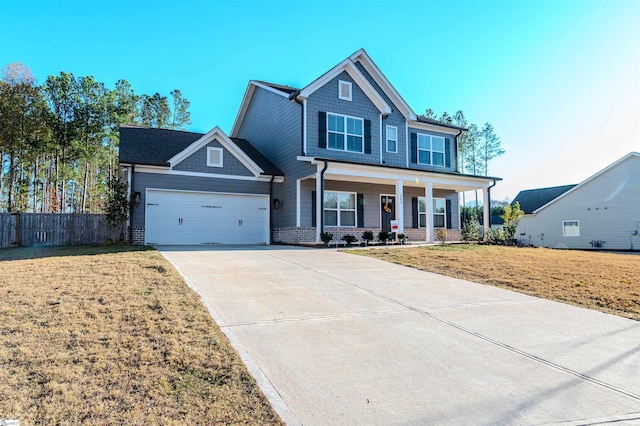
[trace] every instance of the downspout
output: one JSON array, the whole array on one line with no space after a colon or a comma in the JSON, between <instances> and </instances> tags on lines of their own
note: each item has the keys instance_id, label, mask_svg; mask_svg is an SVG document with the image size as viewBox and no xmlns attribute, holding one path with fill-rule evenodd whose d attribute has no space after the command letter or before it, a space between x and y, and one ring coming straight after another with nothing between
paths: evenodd
<instances>
[{"instance_id":1,"label":"downspout","mask_svg":"<svg viewBox=\"0 0 640 426\"><path fill-rule=\"evenodd\" d=\"M494 187L497 183L496 179L493 179L493 184L488 187L487 190L487 201L486 201L489 207L489 214L487 220L488 229L491 229L491 206L490 201L491 203L491 196L490 192L492 187Z\"/></svg>"},{"instance_id":2,"label":"downspout","mask_svg":"<svg viewBox=\"0 0 640 426\"><path fill-rule=\"evenodd\" d=\"M320 234L324 233L324 190L325 184L324 179L324 175L328 167L328 163L327 160L323 160L324 162L324 166L320 174L320 219L319 217Z\"/></svg>"},{"instance_id":3,"label":"downspout","mask_svg":"<svg viewBox=\"0 0 640 426\"><path fill-rule=\"evenodd\" d=\"M269 183L270 196L269 200L270 204L269 209L269 245L273 244L273 183L275 179L275 175L272 175L271 179Z\"/></svg>"},{"instance_id":4,"label":"downspout","mask_svg":"<svg viewBox=\"0 0 640 426\"><path fill-rule=\"evenodd\" d=\"M456 167L456 172L460 172L459 167L458 155L459 149L459 137L462 133L462 132L461 128L456 136L455 134L455 144L456 142L455 149L455 156L456 164L455 169Z\"/></svg>"},{"instance_id":5,"label":"downspout","mask_svg":"<svg viewBox=\"0 0 640 426\"><path fill-rule=\"evenodd\" d=\"M306 153L304 149L304 118L305 120L304 113L304 104L298 99L299 93L300 95L300 90L296 90L289 95L289 99L290 101L298 103L301 107L301 132L300 149L301 155L306 155Z\"/></svg>"},{"instance_id":6,"label":"downspout","mask_svg":"<svg viewBox=\"0 0 640 426\"><path fill-rule=\"evenodd\" d=\"M134 188L135 172L135 164L132 164L131 167L130 193L129 196L129 205L130 209L129 216L129 221L128 238L129 244L133 244L133 220L134 208L133 197L135 192Z\"/></svg>"}]
</instances>

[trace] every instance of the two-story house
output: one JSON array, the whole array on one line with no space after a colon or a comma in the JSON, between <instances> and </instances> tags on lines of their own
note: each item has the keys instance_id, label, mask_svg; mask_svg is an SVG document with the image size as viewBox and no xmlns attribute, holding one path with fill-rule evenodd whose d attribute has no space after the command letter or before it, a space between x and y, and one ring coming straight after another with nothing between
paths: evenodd
<instances>
[{"instance_id":1,"label":"two-story house","mask_svg":"<svg viewBox=\"0 0 640 426\"><path fill-rule=\"evenodd\" d=\"M408 105L362 48L302 89L259 81L250 81L229 137L217 127L205 135L129 126L121 128L120 161L137 205L131 220L134 241L159 244L246 243L316 243L323 231L333 233L336 240L349 233L359 238L364 230L391 231L391 220L397 221L398 232L407 234L410 241L433 241L435 228L447 228L450 240L460 239L459 192L481 189L486 200L497 178L466 175L458 171L458 140L464 129L431 121L418 116Z\"/></svg>"}]
</instances>

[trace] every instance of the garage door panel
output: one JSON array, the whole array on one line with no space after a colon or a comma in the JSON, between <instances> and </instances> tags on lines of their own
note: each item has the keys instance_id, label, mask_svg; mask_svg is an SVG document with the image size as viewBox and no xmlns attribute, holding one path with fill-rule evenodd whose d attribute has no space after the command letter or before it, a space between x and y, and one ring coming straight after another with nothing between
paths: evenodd
<instances>
[{"instance_id":1,"label":"garage door panel","mask_svg":"<svg viewBox=\"0 0 640 426\"><path fill-rule=\"evenodd\" d=\"M157 244L260 244L268 243L269 225L268 197L263 195L249 195L152 190L148 190L146 216L146 243Z\"/></svg>"}]
</instances>

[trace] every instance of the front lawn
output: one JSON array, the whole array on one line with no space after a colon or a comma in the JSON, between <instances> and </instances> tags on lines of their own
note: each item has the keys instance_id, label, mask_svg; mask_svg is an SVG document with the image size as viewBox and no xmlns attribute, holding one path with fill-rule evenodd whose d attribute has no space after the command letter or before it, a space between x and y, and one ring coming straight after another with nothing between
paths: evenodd
<instances>
[{"instance_id":1,"label":"front lawn","mask_svg":"<svg viewBox=\"0 0 640 426\"><path fill-rule=\"evenodd\" d=\"M156 251L124 247L68 247L64 248L0 249L0 419L18 418L21 424L282 424L224 334L217 327L195 293L188 288L174 268Z\"/></svg>"},{"instance_id":2,"label":"front lawn","mask_svg":"<svg viewBox=\"0 0 640 426\"><path fill-rule=\"evenodd\" d=\"M595 252L475 245L458 245L451 245L387 249L349 250L350 253L368 256L436 273L513 290L539 297L573 304L634 319L640 320L640 256L629 254L614 254Z\"/></svg>"}]
</instances>

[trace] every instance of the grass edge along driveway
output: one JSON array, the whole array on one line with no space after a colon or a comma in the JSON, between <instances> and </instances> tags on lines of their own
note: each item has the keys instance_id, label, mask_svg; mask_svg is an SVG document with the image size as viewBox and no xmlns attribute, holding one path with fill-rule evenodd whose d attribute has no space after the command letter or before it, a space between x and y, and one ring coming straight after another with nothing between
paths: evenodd
<instances>
[{"instance_id":1,"label":"grass edge along driveway","mask_svg":"<svg viewBox=\"0 0 640 426\"><path fill-rule=\"evenodd\" d=\"M349 253L371 257L435 273L512 290L538 297L561 302L637 320L640 320L640 256L631 254L614 254L610 253L536 248L523 248L466 244L345 250Z\"/></svg>"},{"instance_id":2,"label":"grass edge along driveway","mask_svg":"<svg viewBox=\"0 0 640 426\"><path fill-rule=\"evenodd\" d=\"M25 424L236 424L283 424L260 390L237 353L212 319L196 293L189 289L175 269L157 251L138 247L99 247L77 247L0 249L0 420L17 418Z\"/></svg>"}]
</instances>

